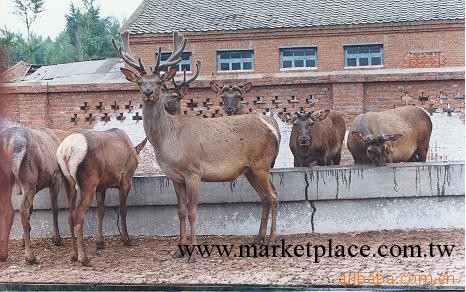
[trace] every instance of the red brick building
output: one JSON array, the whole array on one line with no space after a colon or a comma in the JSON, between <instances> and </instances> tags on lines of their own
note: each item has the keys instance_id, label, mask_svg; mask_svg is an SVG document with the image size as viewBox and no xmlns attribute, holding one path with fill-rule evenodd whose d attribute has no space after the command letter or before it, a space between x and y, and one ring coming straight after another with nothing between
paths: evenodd
<instances>
[{"instance_id":1,"label":"red brick building","mask_svg":"<svg viewBox=\"0 0 466 292\"><path fill-rule=\"evenodd\" d=\"M244 107L251 112L292 112L314 108L330 108L343 112L349 122L354 115L367 111L388 109L408 103L441 110L449 105L456 111L464 111L464 2L460 0L446 1L435 0L403 1L382 0L378 1L291 1L277 0L271 1L145 0L122 28L129 30L131 50L149 66L154 62L154 52L161 46L166 58L171 48L171 31L176 30L186 34L188 41L180 68L189 70L198 59L202 62L201 74L183 101L184 113L209 117L217 116L223 113L219 98L209 87L210 80L217 80L221 83L253 82L254 88L244 97ZM88 127L124 116L121 124L136 123L140 119L138 88L126 82L118 71L121 61L110 59L106 60L43 67L16 82L8 84L0 101L0 115L10 120L34 127L42 126L63 128Z\"/></svg>"}]
</instances>

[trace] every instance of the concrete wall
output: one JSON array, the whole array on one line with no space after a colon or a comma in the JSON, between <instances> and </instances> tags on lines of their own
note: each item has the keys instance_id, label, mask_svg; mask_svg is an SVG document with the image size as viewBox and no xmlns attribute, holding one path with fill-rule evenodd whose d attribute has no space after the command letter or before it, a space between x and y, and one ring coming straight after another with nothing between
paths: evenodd
<instances>
[{"instance_id":1,"label":"concrete wall","mask_svg":"<svg viewBox=\"0 0 466 292\"><path fill-rule=\"evenodd\" d=\"M335 232L348 232L391 229L428 228L464 228L464 163L423 163L393 164L383 167L318 167L314 169L280 169L272 171L272 180L279 192L280 202L278 221L278 227L281 234L316 232L322 233ZM243 176L232 183L202 183L200 201L197 227L199 234L255 234L258 230L260 218L260 200ZM128 224L130 235L178 235L177 203L175 193L171 183L164 175L152 177L134 177L134 184L128 199ZM34 200L35 211L32 216L32 233L34 237L49 237L51 230L51 214L49 210L48 191L41 191ZM118 193L113 190L108 192L106 200L107 208L104 227L106 235L118 234ZM85 233L89 235L95 234L97 222L97 210L92 207L86 219ZM67 234L67 212L64 208L60 213L60 225L63 235ZM19 216L15 216L15 221L12 233L12 238L19 238L22 234ZM13 197L15 209L19 206L21 197ZM66 205L62 193L59 204L63 209Z\"/></svg>"}]
</instances>

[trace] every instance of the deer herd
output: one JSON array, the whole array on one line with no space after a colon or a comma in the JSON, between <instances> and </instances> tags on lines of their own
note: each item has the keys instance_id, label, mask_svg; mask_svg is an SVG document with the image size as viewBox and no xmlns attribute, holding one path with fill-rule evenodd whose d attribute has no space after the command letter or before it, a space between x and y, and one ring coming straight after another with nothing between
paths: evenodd
<instances>
[{"instance_id":1,"label":"deer herd","mask_svg":"<svg viewBox=\"0 0 466 292\"><path fill-rule=\"evenodd\" d=\"M147 138L134 148L125 131L114 129L101 132L86 130L31 129L13 125L0 133L0 260L7 260L9 236L14 215L11 199L14 194L23 195L19 213L21 217L26 263L38 263L31 249L30 232L30 220L35 193L49 187L53 224L52 242L56 245L63 244L58 229L58 207L57 198L60 185L64 184L69 210L68 222L71 239L71 260L86 265L91 264L85 252L83 230L86 214L95 196L98 209L99 225L96 248L104 248L102 225L105 209L104 201L107 188L119 188L122 241L124 245L132 244L126 226L126 200L138 162L137 156L148 140L154 148L158 164L172 182L177 196L179 224L179 244L188 246L187 220L190 226L190 245L196 245L196 219L201 181L210 182L232 181L244 174L262 201L262 212L259 231L254 240L254 244L273 244L277 239L278 194L269 173L278 155L281 136L279 128L274 116L243 114L241 98L252 86L251 82L241 85L220 85L212 80L210 87L222 98L226 117L205 118L181 114L180 101L187 92L190 84L199 74L201 63L197 62L195 75L187 80L185 71L181 83L174 80L187 40L183 34L173 33L173 52L166 62L161 63L161 48L155 54L155 63L148 71L141 60L134 57L129 46L129 32L122 32L122 48L112 42L121 57L132 69L120 68L127 80L138 85L142 101L143 127ZM356 164L373 164L379 166L388 162L425 161L432 129L431 117L422 109L412 105L395 109L358 115L350 128L347 144ZM295 114L289 145L294 157L294 167L308 167L339 164L346 130L344 119L339 113L327 109ZM271 218L270 235L266 234L270 214ZM193 255L186 260L193 263L197 258ZM173 257L182 257L178 248Z\"/></svg>"}]
</instances>

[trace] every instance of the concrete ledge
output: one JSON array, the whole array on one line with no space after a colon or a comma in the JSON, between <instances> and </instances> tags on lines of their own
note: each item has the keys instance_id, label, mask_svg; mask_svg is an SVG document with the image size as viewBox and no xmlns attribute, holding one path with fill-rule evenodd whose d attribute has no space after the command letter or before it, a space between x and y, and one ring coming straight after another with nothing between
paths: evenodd
<instances>
[{"instance_id":1,"label":"concrete ledge","mask_svg":"<svg viewBox=\"0 0 466 292\"><path fill-rule=\"evenodd\" d=\"M426 163L393 164L382 167L361 167L363 166L280 169L272 171L272 179L280 194L280 202L278 220L279 234L351 232L390 229L447 228L464 228L464 162ZM197 225L199 234L211 234L226 235L231 234L252 235L258 232L261 210L261 205L258 197L245 178L240 178L232 183L202 183ZM131 235L178 235L178 221L176 195L170 182L164 175L153 177L134 177L134 185L128 200L128 227ZM52 229L51 215L47 191L41 191L34 200L34 211L31 221L32 237L49 237ZM109 191L105 202L107 206L104 226L106 235L118 235L118 191ZM97 211L94 206L89 212L86 218L85 233L89 235L97 234ZM68 237L67 214L66 209L62 209L59 216L61 234ZM19 215L16 215L11 238L22 238L22 231ZM60 194L60 206L66 206L63 193ZM19 206L21 197L14 197L15 208Z\"/></svg>"},{"instance_id":2,"label":"concrete ledge","mask_svg":"<svg viewBox=\"0 0 466 292\"><path fill-rule=\"evenodd\" d=\"M464 162L430 162L428 163L403 163L393 164L382 167L352 166L333 166L327 167L276 169L272 170L272 180L279 193L280 202L304 201L381 198L419 197L452 196L464 196ZM175 190L166 176L134 177L132 190L128 198L128 206L144 206L177 205ZM200 204L207 204L260 202L259 197L249 184L245 177L240 177L233 183L201 183ZM50 209L48 190L44 190L37 194L34 200L34 210ZM106 198L106 206L119 206L118 190L108 190ZM61 190L59 197L59 207L66 208L65 195ZM20 206L22 197L13 197L13 203L16 209Z\"/></svg>"},{"instance_id":3,"label":"concrete ledge","mask_svg":"<svg viewBox=\"0 0 466 292\"><path fill-rule=\"evenodd\" d=\"M459 196L445 196L443 197L424 197L348 200L321 200L311 203L307 201L280 202L278 218L278 234L320 233L357 232L375 230L437 228L464 228L464 198ZM261 203L225 203L223 204L201 204L198 209L197 226L197 234L208 235L254 235L258 233L261 211ZM178 235L179 226L176 206L133 206L128 208L128 230L131 235L151 235L174 236ZM42 237L50 237L52 230L52 220L51 213L47 210L40 210L32 214L31 225L31 234L33 238ZM107 208L104 223L104 235L119 235L118 207ZM86 236L95 236L97 231L97 210L93 207L87 214L84 229ZM17 213L10 238L22 238L22 230L20 218ZM67 212L60 212L59 221L62 236L68 237Z\"/></svg>"}]
</instances>

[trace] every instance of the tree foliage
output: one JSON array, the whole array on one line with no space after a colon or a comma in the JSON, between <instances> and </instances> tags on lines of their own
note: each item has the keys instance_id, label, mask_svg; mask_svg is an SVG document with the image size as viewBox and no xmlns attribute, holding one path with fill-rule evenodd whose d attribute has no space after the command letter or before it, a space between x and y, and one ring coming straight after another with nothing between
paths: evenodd
<instances>
[{"instance_id":1,"label":"tree foliage","mask_svg":"<svg viewBox=\"0 0 466 292\"><path fill-rule=\"evenodd\" d=\"M13 13L19 16L22 20L26 27L27 31L27 40L26 44L27 44L26 48L27 54L28 59L31 59L31 55L34 50L33 44L31 43L32 37L32 26L38 17L40 13L44 11L43 8L44 0L13 0L14 5L14 9L15 9Z\"/></svg>"},{"instance_id":2,"label":"tree foliage","mask_svg":"<svg viewBox=\"0 0 466 292\"><path fill-rule=\"evenodd\" d=\"M66 16L66 27L54 40L36 35L30 28L30 24L34 22L38 14L42 11L42 7L44 0L12 0L15 4L17 15L26 15L24 19L27 19L28 33L26 38L21 34L9 31L6 27L0 29L0 43L4 44L7 49L9 67L22 60L36 64L53 64L104 58L113 57L117 55L112 46L111 39L118 36L120 24L118 20L112 17L101 17L100 8L96 5L94 0L81 0L83 5L81 9L72 2Z\"/></svg>"},{"instance_id":3,"label":"tree foliage","mask_svg":"<svg viewBox=\"0 0 466 292\"><path fill-rule=\"evenodd\" d=\"M13 0L15 9L13 14L20 16L25 24L27 29L27 35L28 41L31 36L31 31L32 33L31 27L41 12L44 12L43 8L44 0Z\"/></svg>"},{"instance_id":4,"label":"tree foliage","mask_svg":"<svg viewBox=\"0 0 466 292\"><path fill-rule=\"evenodd\" d=\"M82 11L72 4L70 8L69 14L66 15L67 23L66 30L75 48L75 60L80 61L86 59L93 59L107 57L112 57L116 56L110 40L117 36L120 24L115 18L107 17L103 18L100 14L100 8L95 5L94 0L83 0L84 8Z\"/></svg>"}]
</instances>

